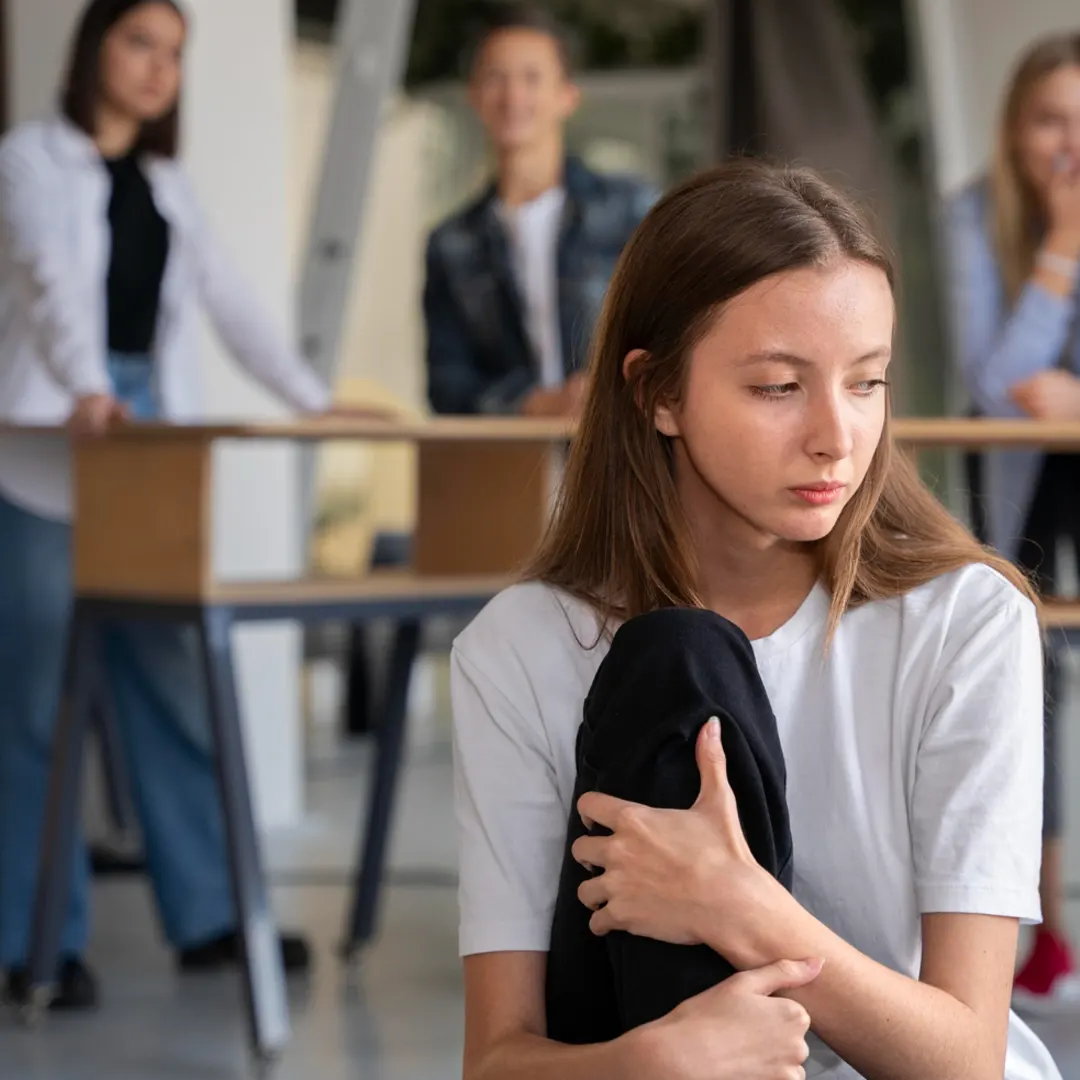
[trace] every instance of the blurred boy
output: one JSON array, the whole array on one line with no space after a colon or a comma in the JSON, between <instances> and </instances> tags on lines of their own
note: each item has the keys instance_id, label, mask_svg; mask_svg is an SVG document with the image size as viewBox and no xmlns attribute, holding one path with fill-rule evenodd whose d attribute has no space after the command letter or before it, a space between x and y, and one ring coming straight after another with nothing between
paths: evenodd
<instances>
[{"instance_id":1,"label":"blurred boy","mask_svg":"<svg viewBox=\"0 0 1080 1080\"><path fill-rule=\"evenodd\" d=\"M488 23L470 58L469 99L486 131L495 161L495 177L483 195L435 229L428 240L425 304L429 400L436 413L486 413L576 417L582 401L587 346L609 280L623 246L655 198L655 191L639 180L600 176L565 152L564 129L581 96L572 76L571 49L563 31L548 15L516 5L501 9Z\"/></svg>"}]
</instances>

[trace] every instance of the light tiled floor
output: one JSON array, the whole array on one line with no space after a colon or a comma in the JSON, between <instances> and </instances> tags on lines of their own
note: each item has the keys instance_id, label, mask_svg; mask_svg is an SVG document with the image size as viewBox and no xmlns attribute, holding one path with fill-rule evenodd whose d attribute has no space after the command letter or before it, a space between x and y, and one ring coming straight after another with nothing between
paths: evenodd
<instances>
[{"instance_id":1,"label":"light tiled floor","mask_svg":"<svg viewBox=\"0 0 1080 1080\"><path fill-rule=\"evenodd\" d=\"M443 745L414 753L404 790L394 853L395 881L385 894L383 934L353 971L346 971L336 957L348 894L346 884L361 800L366 751L350 748L320 757L312 765L312 816L303 828L288 836L272 838L268 857L275 882L274 900L282 925L304 929L316 947L318 965L310 982L292 987L293 1042L273 1073L276 1080L444 1080L459 1074L462 1021L451 832L444 826L449 786L449 753ZM104 1006L95 1016L50 1016L39 1031L19 1030L10 1014L0 1013L0 1080L229 1080L250 1076L238 982L232 976L178 977L159 939L150 898L142 880L112 880L95 886L95 920L91 959L103 979Z\"/></svg>"},{"instance_id":2,"label":"light tiled floor","mask_svg":"<svg viewBox=\"0 0 1080 1080\"><path fill-rule=\"evenodd\" d=\"M432 742L412 751L393 848L394 882L386 893L383 933L354 972L344 972L334 953L345 911L346 887L362 793L366 749L328 745L318 748L311 763L311 816L301 829L271 840L268 855L275 881L274 898L282 923L308 932L317 948L318 966L309 984L292 988L294 1040L273 1075L278 1080L445 1080L459 1075L462 1010L457 956L452 824L447 814L450 793L449 752L438 729ZM0 1013L0 1080L236 1080L253 1075L247 1056L237 980L232 977L178 978L171 969L169 955L160 945L147 892L141 881L114 881L96 886L92 960L103 978L105 1001L99 1014L78 1018L50 1017L39 1031L17 1030L10 1015ZM1057 1056L1065 1080L1080 1080L1080 1017L1037 1026ZM1080 903L1073 903L1074 922L1080 935Z\"/></svg>"}]
</instances>

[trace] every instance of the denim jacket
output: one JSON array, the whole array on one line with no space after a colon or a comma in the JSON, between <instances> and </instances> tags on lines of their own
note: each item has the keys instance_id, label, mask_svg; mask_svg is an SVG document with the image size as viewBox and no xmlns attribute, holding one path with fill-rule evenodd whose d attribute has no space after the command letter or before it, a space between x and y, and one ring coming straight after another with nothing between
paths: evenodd
<instances>
[{"instance_id":1,"label":"denim jacket","mask_svg":"<svg viewBox=\"0 0 1080 1080\"><path fill-rule=\"evenodd\" d=\"M948 203L946 218L950 277L950 294L956 355L965 385L977 413L993 417L1019 417L1025 415L1009 398L1009 388L1039 372L1060 366L1080 374L1080 337L1077 333L1077 295L1062 299L1030 281L1011 306L1007 299L990 232L990 192L984 179L965 188ZM1042 451L998 449L983 454L987 520L991 543L1009 557L1014 557L1031 502L1043 457Z\"/></svg>"},{"instance_id":2,"label":"denim jacket","mask_svg":"<svg viewBox=\"0 0 1080 1080\"><path fill-rule=\"evenodd\" d=\"M511 413L537 383L539 364L525 328L522 300L512 267L507 236L497 216L495 186L491 185L478 199L437 227L428 238L423 304L427 331L428 395L434 412L456 414ZM598 175L571 156L565 163L564 182L567 194L557 252L559 321L565 371L568 376L585 365L588 345L614 266L627 240L656 198L656 191L637 179Z\"/></svg>"}]
</instances>

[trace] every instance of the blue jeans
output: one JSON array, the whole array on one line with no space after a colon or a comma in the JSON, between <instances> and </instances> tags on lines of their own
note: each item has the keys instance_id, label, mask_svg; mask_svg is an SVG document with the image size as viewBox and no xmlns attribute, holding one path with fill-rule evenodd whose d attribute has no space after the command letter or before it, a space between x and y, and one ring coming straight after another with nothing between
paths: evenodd
<instances>
[{"instance_id":1,"label":"blue jeans","mask_svg":"<svg viewBox=\"0 0 1080 1080\"><path fill-rule=\"evenodd\" d=\"M166 938L176 947L195 945L236 926L227 870L222 816L216 783L197 641L191 628L145 622L137 626L109 628L102 636L102 665L112 699L144 838L146 859ZM70 525L33 515L0 497L0 969L24 964L27 959L52 737L57 709L72 596ZM116 396L126 402L134 416L146 419L156 415L150 360L112 355L109 366ZM83 952L88 934L87 899L89 874L85 848L77 843L69 908L61 945L65 956Z\"/></svg>"}]
</instances>

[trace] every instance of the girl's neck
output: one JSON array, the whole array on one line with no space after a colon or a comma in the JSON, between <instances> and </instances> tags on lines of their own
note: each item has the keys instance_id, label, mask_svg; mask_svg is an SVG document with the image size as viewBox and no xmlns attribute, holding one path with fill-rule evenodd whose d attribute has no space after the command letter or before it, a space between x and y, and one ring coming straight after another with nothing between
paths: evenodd
<instances>
[{"instance_id":1,"label":"girl's neck","mask_svg":"<svg viewBox=\"0 0 1080 1080\"><path fill-rule=\"evenodd\" d=\"M770 635L786 623L800 607L820 576L818 554L812 546L791 544L777 540L759 540L760 546L741 542L735 537L716 536L715 532L707 543L695 543L699 567L701 596L706 606L738 625L752 640Z\"/></svg>"},{"instance_id":2,"label":"girl's neck","mask_svg":"<svg viewBox=\"0 0 1080 1080\"><path fill-rule=\"evenodd\" d=\"M140 122L102 102L97 108L95 118L95 132L93 140L100 154L107 159L123 157L133 149L138 139L141 127Z\"/></svg>"}]
</instances>

